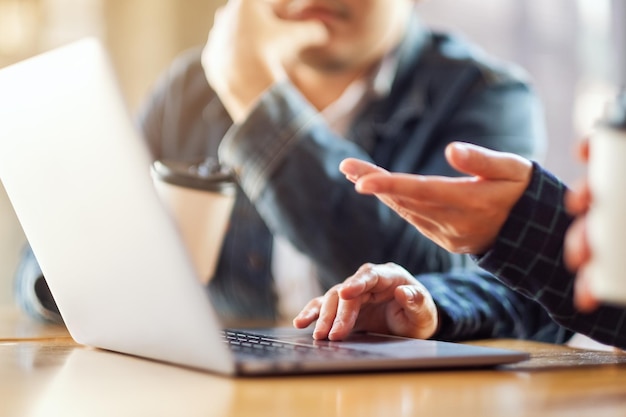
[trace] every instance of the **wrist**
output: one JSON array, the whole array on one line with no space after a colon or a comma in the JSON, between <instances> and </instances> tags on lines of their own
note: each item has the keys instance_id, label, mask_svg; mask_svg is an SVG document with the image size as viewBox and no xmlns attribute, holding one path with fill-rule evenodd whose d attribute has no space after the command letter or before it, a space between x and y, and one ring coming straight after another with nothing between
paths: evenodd
<instances>
[{"instance_id":1,"label":"wrist","mask_svg":"<svg viewBox=\"0 0 626 417\"><path fill-rule=\"evenodd\" d=\"M268 83L261 86L261 85L249 89L216 88L214 90L235 124L239 124L246 120L249 115L256 106L266 92L272 87L272 83Z\"/></svg>"}]
</instances>

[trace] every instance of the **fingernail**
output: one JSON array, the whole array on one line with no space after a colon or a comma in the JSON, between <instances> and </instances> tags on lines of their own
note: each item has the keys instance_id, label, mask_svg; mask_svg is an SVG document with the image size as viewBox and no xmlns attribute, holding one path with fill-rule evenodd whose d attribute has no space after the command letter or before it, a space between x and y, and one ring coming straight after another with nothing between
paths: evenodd
<instances>
[{"instance_id":1,"label":"fingernail","mask_svg":"<svg viewBox=\"0 0 626 417\"><path fill-rule=\"evenodd\" d=\"M337 336L339 332L336 330L331 330L333 331L329 332L328 337L329 340L336 340L341 338Z\"/></svg>"},{"instance_id":2,"label":"fingernail","mask_svg":"<svg viewBox=\"0 0 626 417\"><path fill-rule=\"evenodd\" d=\"M406 297L409 302L414 302L415 298L415 292L409 287L405 287L402 289L405 294Z\"/></svg>"},{"instance_id":3,"label":"fingernail","mask_svg":"<svg viewBox=\"0 0 626 417\"><path fill-rule=\"evenodd\" d=\"M347 177L351 178L355 178L358 177L357 172L348 164L342 162L339 166L340 171Z\"/></svg>"},{"instance_id":4,"label":"fingernail","mask_svg":"<svg viewBox=\"0 0 626 417\"><path fill-rule=\"evenodd\" d=\"M462 142L458 142L454 144L455 152L457 157L465 159L469 156L470 149L468 145Z\"/></svg>"},{"instance_id":5,"label":"fingernail","mask_svg":"<svg viewBox=\"0 0 626 417\"><path fill-rule=\"evenodd\" d=\"M317 329L317 325L313 333L313 338L316 340L322 340L326 338L326 333L321 331L322 330Z\"/></svg>"}]
</instances>

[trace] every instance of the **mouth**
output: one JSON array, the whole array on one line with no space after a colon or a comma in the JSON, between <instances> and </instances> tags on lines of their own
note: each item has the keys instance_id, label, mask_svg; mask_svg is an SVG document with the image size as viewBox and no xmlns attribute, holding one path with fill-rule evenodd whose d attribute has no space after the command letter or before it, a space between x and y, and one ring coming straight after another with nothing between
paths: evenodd
<instances>
[{"instance_id":1,"label":"mouth","mask_svg":"<svg viewBox=\"0 0 626 417\"><path fill-rule=\"evenodd\" d=\"M281 17L287 20L316 20L325 23L331 23L333 22L347 19L348 13L346 9L335 3L303 0L296 0L291 2L284 8L280 14Z\"/></svg>"}]
</instances>

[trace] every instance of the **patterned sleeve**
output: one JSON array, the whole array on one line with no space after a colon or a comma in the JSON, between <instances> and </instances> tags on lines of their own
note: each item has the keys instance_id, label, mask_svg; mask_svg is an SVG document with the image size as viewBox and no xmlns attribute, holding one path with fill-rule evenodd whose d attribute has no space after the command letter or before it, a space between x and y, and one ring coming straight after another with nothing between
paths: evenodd
<instances>
[{"instance_id":1,"label":"patterned sleeve","mask_svg":"<svg viewBox=\"0 0 626 417\"><path fill-rule=\"evenodd\" d=\"M429 291L438 308L439 314L439 329L433 338L454 341L473 339L502 338L526 339L552 343L563 343L571 337L572 332L558 325L540 304L509 288L486 271L474 266L450 271L444 274L424 274L415 276Z\"/></svg>"},{"instance_id":2,"label":"patterned sleeve","mask_svg":"<svg viewBox=\"0 0 626 417\"><path fill-rule=\"evenodd\" d=\"M573 219L565 211L563 200L567 187L554 176L541 168L538 164L534 164L533 178L526 191L514 207L493 248L484 255L475 257L481 267L490 272L511 288L540 303L556 322L572 330L586 335L600 342L626 349L626 309L604 305L590 314L578 313L573 304L573 290L575 275L567 270L563 262L563 242L566 231Z\"/></svg>"}]
</instances>

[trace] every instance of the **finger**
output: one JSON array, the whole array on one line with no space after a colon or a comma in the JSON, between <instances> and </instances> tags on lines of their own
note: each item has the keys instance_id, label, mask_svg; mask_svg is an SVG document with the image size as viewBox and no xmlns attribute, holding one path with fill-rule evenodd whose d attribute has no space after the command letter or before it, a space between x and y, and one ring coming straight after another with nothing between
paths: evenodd
<instances>
[{"instance_id":1,"label":"finger","mask_svg":"<svg viewBox=\"0 0 626 417\"><path fill-rule=\"evenodd\" d=\"M313 20L303 20L305 21L289 22L285 22L284 24L289 26L289 35L283 39L285 46L298 45L307 45L309 46L322 45L328 41L329 37L329 32L321 22Z\"/></svg>"},{"instance_id":2,"label":"finger","mask_svg":"<svg viewBox=\"0 0 626 417\"><path fill-rule=\"evenodd\" d=\"M434 303L427 303L426 300L430 298L426 289L421 286L415 285L404 285L396 288L395 293L395 299L402 309L399 313L403 316L388 325L394 334L414 338L427 339L433 336L436 330L438 323L437 311L434 307Z\"/></svg>"},{"instance_id":3,"label":"finger","mask_svg":"<svg viewBox=\"0 0 626 417\"><path fill-rule=\"evenodd\" d=\"M563 259L566 266L572 271L576 271L590 260L592 255L590 250L586 228L586 219L582 217L573 222L565 235Z\"/></svg>"},{"instance_id":4,"label":"finger","mask_svg":"<svg viewBox=\"0 0 626 417\"><path fill-rule=\"evenodd\" d=\"M322 304L323 297L317 297L312 300L307 303L307 304L301 311L293 320L294 327L299 328L305 328L318 319L320 312L320 308Z\"/></svg>"},{"instance_id":5,"label":"finger","mask_svg":"<svg viewBox=\"0 0 626 417\"><path fill-rule=\"evenodd\" d=\"M377 284L379 278L377 274L371 272L375 265L367 263L363 265L357 270L355 274L346 279L338 290L339 297L344 300L350 300L361 297Z\"/></svg>"},{"instance_id":6,"label":"finger","mask_svg":"<svg viewBox=\"0 0 626 417\"><path fill-rule=\"evenodd\" d=\"M354 158L346 158L341 162L339 166L339 170L346 176L346 178L352 182L356 182L358 179L364 175L374 173L378 173L383 174L388 172L380 167L372 163Z\"/></svg>"},{"instance_id":7,"label":"finger","mask_svg":"<svg viewBox=\"0 0 626 417\"><path fill-rule=\"evenodd\" d=\"M588 137L584 137L578 144L576 148L576 151L578 159L583 162L587 162L589 158L590 146L589 141L590 143L590 138Z\"/></svg>"},{"instance_id":8,"label":"finger","mask_svg":"<svg viewBox=\"0 0 626 417\"><path fill-rule=\"evenodd\" d=\"M268 2L255 0L229 0L226 5L233 10L233 16L236 12L236 19L232 22L257 36L257 47L264 49L264 53L272 55L277 53L282 56L290 52L294 53L302 46L307 45L311 46L320 45L328 41L329 33L322 22L315 20L294 20L284 19L277 15L272 4Z\"/></svg>"},{"instance_id":9,"label":"finger","mask_svg":"<svg viewBox=\"0 0 626 417\"><path fill-rule=\"evenodd\" d=\"M284 26L289 31L285 39L287 45L300 42L304 42L309 45L320 44L327 41L329 36L328 30L320 21L299 15L297 11L289 10L294 7L299 8L301 7L293 3L299 3L297 2L273 1L245 0L257 7L265 7L274 17L279 19L278 24L273 26Z\"/></svg>"},{"instance_id":10,"label":"finger","mask_svg":"<svg viewBox=\"0 0 626 417\"><path fill-rule=\"evenodd\" d=\"M355 189L360 193L382 195L411 199L416 201L425 200L433 202L437 202L442 205L467 199L472 187L467 186L476 181L468 177L458 177L458 178L438 176L424 176L415 174L393 173L385 174L373 173L367 174L358 179L355 185Z\"/></svg>"},{"instance_id":11,"label":"finger","mask_svg":"<svg viewBox=\"0 0 626 417\"><path fill-rule=\"evenodd\" d=\"M383 193L375 195L402 218L436 243L440 243L439 240L449 235L441 233L442 224L453 223L456 218L460 215L456 210L448 205L443 205L438 201L432 201L424 199L420 200L416 199L397 197L387 197Z\"/></svg>"},{"instance_id":12,"label":"finger","mask_svg":"<svg viewBox=\"0 0 626 417\"><path fill-rule=\"evenodd\" d=\"M361 266L354 275L345 280L338 290L339 297L343 300L351 300L360 299L361 304L368 302L381 302L389 300L393 298L393 288L399 285L412 283L414 280L410 273L401 267L395 264L387 264L377 265L368 263Z\"/></svg>"},{"instance_id":13,"label":"finger","mask_svg":"<svg viewBox=\"0 0 626 417\"><path fill-rule=\"evenodd\" d=\"M403 217L407 215L413 215L429 219L438 220L436 219L450 220L450 213L459 211L459 209L466 211L470 204L464 204L461 208L451 205L452 200L457 200L457 198L446 195L440 197L432 194L430 198L415 198L411 196L377 193L376 197L394 211ZM457 187L447 187L446 189L451 190ZM446 198L446 202L441 200L442 197Z\"/></svg>"},{"instance_id":14,"label":"finger","mask_svg":"<svg viewBox=\"0 0 626 417\"><path fill-rule=\"evenodd\" d=\"M328 339L333 341L342 340L346 338L354 328L355 324L360 312L361 304L358 299L356 300L343 300L339 298L337 312L328 335Z\"/></svg>"},{"instance_id":15,"label":"finger","mask_svg":"<svg viewBox=\"0 0 626 417\"><path fill-rule=\"evenodd\" d=\"M518 181L529 178L532 166L531 162L517 155L510 153L494 151L486 148L471 144L462 142L453 142L447 146L445 152L447 160L454 168L463 173L473 176L489 179Z\"/></svg>"},{"instance_id":16,"label":"finger","mask_svg":"<svg viewBox=\"0 0 626 417\"><path fill-rule=\"evenodd\" d=\"M587 211L591 202L591 193L588 181L585 178L577 181L571 189L565 195L565 206L568 213L575 215L583 213Z\"/></svg>"},{"instance_id":17,"label":"finger","mask_svg":"<svg viewBox=\"0 0 626 417\"><path fill-rule=\"evenodd\" d=\"M598 300L593 295L591 290L590 281L592 278L589 274L587 268L583 268L577 275L574 290L574 303L578 310L585 313L591 312L597 308L599 304Z\"/></svg>"},{"instance_id":18,"label":"finger","mask_svg":"<svg viewBox=\"0 0 626 417\"><path fill-rule=\"evenodd\" d=\"M320 313L313 333L313 339L320 340L327 339L333 323L335 319L337 312L339 297L336 290L330 289L323 298L323 301L320 309Z\"/></svg>"}]
</instances>

